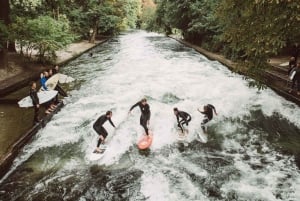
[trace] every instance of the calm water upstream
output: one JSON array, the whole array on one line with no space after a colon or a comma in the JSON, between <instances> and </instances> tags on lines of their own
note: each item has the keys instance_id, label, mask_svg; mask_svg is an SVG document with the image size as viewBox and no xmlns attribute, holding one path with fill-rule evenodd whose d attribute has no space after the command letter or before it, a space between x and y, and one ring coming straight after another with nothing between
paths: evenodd
<instances>
[{"instance_id":1,"label":"calm water upstream","mask_svg":"<svg viewBox=\"0 0 300 201\"><path fill-rule=\"evenodd\" d=\"M0 200L74 200L85 201L89 200L134 201L144 200L151 201L185 201L189 200L210 201L228 200L251 201L300 201L300 172L296 165L294 157L286 148L299 149L300 139L300 108L277 95L270 89L261 91L248 87L249 82L240 75L234 74L218 62L211 61L189 48L161 35L139 31L135 31L124 34L93 50L94 54L92 58L86 54L71 62L62 71L78 80L70 86L70 96L66 101L66 105L20 154L9 173L0 182ZM107 122L105 126L109 132L110 144L106 154L100 161L92 162L88 160L88 155L96 145L96 135L92 129L93 120L108 110L114 111L112 119L118 127L115 131ZM142 133L142 128L138 125L140 112L137 107L128 118L127 113L130 107L143 97L147 97L152 113L150 125L154 133L154 140L149 152L139 152L136 147L136 142ZM209 141L206 145L196 141L195 133L199 130L202 116L196 109L208 103L215 105L219 114L209 125ZM175 117L172 110L175 106L190 113L193 119L189 125L188 147L176 143Z\"/></svg>"}]
</instances>

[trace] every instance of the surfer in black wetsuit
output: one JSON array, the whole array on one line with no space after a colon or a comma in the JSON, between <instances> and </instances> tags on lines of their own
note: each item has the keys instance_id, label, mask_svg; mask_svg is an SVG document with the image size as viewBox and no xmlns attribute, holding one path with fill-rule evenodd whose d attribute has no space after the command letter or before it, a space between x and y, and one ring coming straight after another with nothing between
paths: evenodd
<instances>
[{"instance_id":1,"label":"surfer in black wetsuit","mask_svg":"<svg viewBox=\"0 0 300 201\"><path fill-rule=\"evenodd\" d=\"M146 133L146 135L149 135L148 128L150 118L151 114L149 104L147 104L147 100L145 98L143 99L142 100L138 102L130 108L129 113L133 110L132 109L136 107L137 106L139 106L141 111L140 124L144 129Z\"/></svg>"},{"instance_id":2,"label":"surfer in black wetsuit","mask_svg":"<svg viewBox=\"0 0 300 201\"><path fill-rule=\"evenodd\" d=\"M187 114L189 113L183 111L179 111L178 108L174 108L173 110L175 115L177 119L178 126L181 130L183 134L184 133L183 124L186 124L188 127L188 124L191 120L192 119L190 114ZM179 119L180 117L181 119L181 120Z\"/></svg>"},{"instance_id":3,"label":"surfer in black wetsuit","mask_svg":"<svg viewBox=\"0 0 300 201\"><path fill-rule=\"evenodd\" d=\"M32 103L34 107L34 123L38 123L39 121L39 108L40 108L38 95L37 94L36 86L36 82L32 81L30 84L31 88L30 89L29 95L32 100Z\"/></svg>"},{"instance_id":4,"label":"surfer in black wetsuit","mask_svg":"<svg viewBox=\"0 0 300 201\"><path fill-rule=\"evenodd\" d=\"M212 120L213 116L213 112L214 112L216 116L217 114L216 110L214 106L210 104L208 104L203 107L203 111L200 111L200 109L198 109L199 112L203 114L204 114L204 118L202 122L201 123L201 127L204 133L208 132L207 131L206 126L205 128L205 124L209 122L211 120Z\"/></svg>"},{"instance_id":5,"label":"surfer in black wetsuit","mask_svg":"<svg viewBox=\"0 0 300 201\"><path fill-rule=\"evenodd\" d=\"M97 153L101 153L101 151L99 147L101 143L104 143L105 139L106 138L108 134L106 130L103 126L104 123L108 120L113 127L115 128L115 126L112 121L111 119L112 115L112 113L111 111L107 111L106 114L100 116L93 125L94 130L98 133L99 137L99 139L97 145L97 146L94 152Z\"/></svg>"}]
</instances>

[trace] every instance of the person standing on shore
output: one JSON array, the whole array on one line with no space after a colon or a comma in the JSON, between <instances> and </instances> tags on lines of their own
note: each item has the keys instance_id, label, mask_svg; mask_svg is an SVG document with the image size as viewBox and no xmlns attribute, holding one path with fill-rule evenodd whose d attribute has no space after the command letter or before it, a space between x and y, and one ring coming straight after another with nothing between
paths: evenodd
<instances>
[{"instance_id":1,"label":"person standing on shore","mask_svg":"<svg viewBox=\"0 0 300 201\"><path fill-rule=\"evenodd\" d=\"M30 81L30 88L31 86L30 90L29 95L32 100L32 102L34 109L34 123L38 123L40 121L39 118L39 107L40 109L39 99L37 93L36 86L36 82L32 81L31 83Z\"/></svg>"}]
</instances>

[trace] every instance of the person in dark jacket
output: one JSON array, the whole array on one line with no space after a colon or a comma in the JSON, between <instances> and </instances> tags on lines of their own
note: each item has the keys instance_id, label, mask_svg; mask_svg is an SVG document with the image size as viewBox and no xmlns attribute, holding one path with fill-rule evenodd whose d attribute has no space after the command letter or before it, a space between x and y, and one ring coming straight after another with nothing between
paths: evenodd
<instances>
[{"instance_id":1,"label":"person in dark jacket","mask_svg":"<svg viewBox=\"0 0 300 201\"><path fill-rule=\"evenodd\" d=\"M213 116L213 112L214 112L216 116L217 114L216 110L214 106L210 104L208 104L203 107L203 111L202 112L199 108L198 111L203 114L204 114L204 118L202 122L201 123L201 127L204 133L208 132L207 131L206 127L205 126L208 122L212 120Z\"/></svg>"},{"instance_id":2,"label":"person in dark jacket","mask_svg":"<svg viewBox=\"0 0 300 201\"><path fill-rule=\"evenodd\" d=\"M52 70L53 75L57 74L59 70L59 66L57 64Z\"/></svg>"},{"instance_id":3,"label":"person in dark jacket","mask_svg":"<svg viewBox=\"0 0 300 201\"><path fill-rule=\"evenodd\" d=\"M151 115L150 108L149 104L148 104L146 99L145 98L135 104L130 108L129 113L130 115L130 113L135 107L139 106L141 111L140 121L140 125L144 128L146 135L149 135L148 124L149 126L150 117Z\"/></svg>"},{"instance_id":4,"label":"person in dark jacket","mask_svg":"<svg viewBox=\"0 0 300 201\"><path fill-rule=\"evenodd\" d=\"M105 142L105 138L106 138L108 134L106 130L103 126L104 123L108 120L113 127L115 128L115 126L111 119L112 115L112 111L107 111L106 114L100 116L93 125L93 129L96 131L99 136L99 137L96 149L95 149L94 153L101 153L100 146L100 144Z\"/></svg>"},{"instance_id":5,"label":"person in dark jacket","mask_svg":"<svg viewBox=\"0 0 300 201\"><path fill-rule=\"evenodd\" d=\"M188 127L188 124L191 120L192 119L190 114L187 114L189 113L183 111L179 111L178 108L173 108L174 113L177 119L178 126L181 130L183 134L184 133L183 124L186 124Z\"/></svg>"},{"instance_id":6,"label":"person in dark jacket","mask_svg":"<svg viewBox=\"0 0 300 201\"><path fill-rule=\"evenodd\" d=\"M36 86L36 82L32 81L30 84L30 90L29 95L32 100L32 102L34 109L34 123L38 123L40 121L39 118L39 107L40 109L39 99L37 93Z\"/></svg>"},{"instance_id":7,"label":"person in dark jacket","mask_svg":"<svg viewBox=\"0 0 300 201\"><path fill-rule=\"evenodd\" d=\"M296 85L297 85L297 95L300 95L300 63L298 63L295 69L292 70L295 72L295 73L292 79L292 85L290 91L289 89L289 93L292 93L293 90ZM293 73L292 71L291 74Z\"/></svg>"},{"instance_id":8,"label":"person in dark jacket","mask_svg":"<svg viewBox=\"0 0 300 201\"><path fill-rule=\"evenodd\" d=\"M292 70L292 69L296 67L296 62L295 57L291 57L289 61L289 65L288 74L289 76L290 74Z\"/></svg>"}]
</instances>

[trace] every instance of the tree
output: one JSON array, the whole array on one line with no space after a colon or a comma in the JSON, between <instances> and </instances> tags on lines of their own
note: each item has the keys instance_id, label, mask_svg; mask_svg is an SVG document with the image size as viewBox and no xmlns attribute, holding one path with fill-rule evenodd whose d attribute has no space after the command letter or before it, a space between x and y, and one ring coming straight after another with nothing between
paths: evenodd
<instances>
[{"instance_id":1,"label":"tree","mask_svg":"<svg viewBox=\"0 0 300 201\"><path fill-rule=\"evenodd\" d=\"M12 24L11 29L11 33L15 33L10 37L14 37L15 40L17 40L21 47L21 54L23 51L23 47L26 48L26 56L31 57L30 51L37 49L39 61L44 62L53 60L56 56L55 51L61 49L74 40L74 35L71 34L69 24L67 19L62 16L61 15L60 20L56 20L49 16L41 16L35 19L16 18L16 22Z\"/></svg>"},{"instance_id":2,"label":"tree","mask_svg":"<svg viewBox=\"0 0 300 201\"><path fill-rule=\"evenodd\" d=\"M9 0L1 0L0 3L0 68L2 68L6 69L8 67L8 63L7 46L7 27L9 23Z\"/></svg>"}]
</instances>

